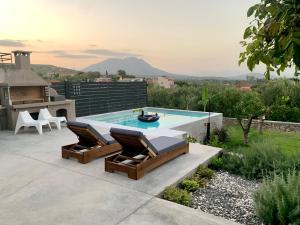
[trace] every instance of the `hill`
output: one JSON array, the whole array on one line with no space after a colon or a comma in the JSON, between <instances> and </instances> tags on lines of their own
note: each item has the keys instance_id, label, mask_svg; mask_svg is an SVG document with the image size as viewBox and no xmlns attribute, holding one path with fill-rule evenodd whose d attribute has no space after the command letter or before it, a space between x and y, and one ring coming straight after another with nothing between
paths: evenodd
<instances>
[{"instance_id":1,"label":"hill","mask_svg":"<svg viewBox=\"0 0 300 225\"><path fill-rule=\"evenodd\" d=\"M31 69L40 75L44 77L48 77L48 75L55 74L60 74L60 76L69 76L79 72L79 71L67 68L55 66L53 65L35 64L31 64Z\"/></svg>"},{"instance_id":2,"label":"hill","mask_svg":"<svg viewBox=\"0 0 300 225\"><path fill-rule=\"evenodd\" d=\"M118 58L114 58L108 59L103 61L89 66L83 69L83 71L97 71L105 75L106 71L110 74L117 74L118 69L119 70L125 70L127 74L138 76L151 77L156 76L171 75L171 74L167 72L154 67L148 63L141 59L134 57L130 57L122 59Z\"/></svg>"}]
</instances>

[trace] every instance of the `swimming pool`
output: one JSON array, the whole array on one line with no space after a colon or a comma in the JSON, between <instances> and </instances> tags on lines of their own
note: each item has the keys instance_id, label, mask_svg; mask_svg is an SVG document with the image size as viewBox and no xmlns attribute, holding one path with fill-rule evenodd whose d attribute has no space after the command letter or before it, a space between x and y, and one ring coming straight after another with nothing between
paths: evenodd
<instances>
[{"instance_id":1,"label":"swimming pool","mask_svg":"<svg viewBox=\"0 0 300 225\"><path fill-rule=\"evenodd\" d=\"M207 112L203 112L182 110L150 107L144 107L143 110L147 113L158 113L160 116L160 120L152 123L142 122L137 119L137 116L141 113L133 110L127 110L108 113L81 117L75 119L80 122L89 123L101 132L109 133L109 130L113 127L140 131L149 136L149 137L164 136L183 138L187 135L191 135L200 139L202 139L206 134L206 129L209 116ZM223 115L220 113L211 113L210 115L211 129L222 127L223 121Z\"/></svg>"},{"instance_id":2,"label":"swimming pool","mask_svg":"<svg viewBox=\"0 0 300 225\"><path fill-rule=\"evenodd\" d=\"M172 127L187 123L192 122L200 118L207 117L208 113L203 112L199 112L179 110L173 110L148 107L144 109L145 114L153 114L157 113L160 117L159 121L153 122L145 122L139 121L137 117L141 113L133 110L129 111L122 111L118 113L100 114L101 115L90 116L89 119L94 121L103 122L125 126L143 129L147 129L166 128Z\"/></svg>"}]
</instances>

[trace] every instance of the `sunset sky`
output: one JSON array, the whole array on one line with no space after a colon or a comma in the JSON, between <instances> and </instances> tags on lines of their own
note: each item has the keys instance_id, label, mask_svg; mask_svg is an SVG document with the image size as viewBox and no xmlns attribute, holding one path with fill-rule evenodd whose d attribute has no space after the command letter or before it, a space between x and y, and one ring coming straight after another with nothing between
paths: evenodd
<instances>
[{"instance_id":1,"label":"sunset sky","mask_svg":"<svg viewBox=\"0 0 300 225\"><path fill-rule=\"evenodd\" d=\"M242 38L243 31L249 21L246 16L247 9L252 5L258 2L258 0L112 0L30 0L23 1L18 0L0 0L1 4L0 9L1 16L0 52L8 52L12 50L21 49L33 51L32 58L32 63L41 64L51 64L66 67L80 69L108 58L134 56L141 58L158 68L174 73L195 75L243 73L247 71L245 66L239 67L237 62L239 53L241 49L239 42Z\"/></svg>"}]
</instances>

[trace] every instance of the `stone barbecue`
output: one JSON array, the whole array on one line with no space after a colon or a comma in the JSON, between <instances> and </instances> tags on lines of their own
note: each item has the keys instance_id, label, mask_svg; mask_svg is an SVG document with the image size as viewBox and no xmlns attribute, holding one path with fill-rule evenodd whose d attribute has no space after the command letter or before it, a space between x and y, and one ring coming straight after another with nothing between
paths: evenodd
<instances>
[{"instance_id":1,"label":"stone barbecue","mask_svg":"<svg viewBox=\"0 0 300 225\"><path fill-rule=\"evenodd\" d=\"M13 51L12 53L15 59L15 64L12 63L12 56L8 53L0 53L1 58L0 63L0 129L14 129L19 111L29 111L33 118L37 119L40 108L47 108L52 115L57 116L66 116L68 120L74 120L76 116L75 113L75 100L67 100L59 98L51 98L54 99L61 99L57 101L51 101L50 94L50 88L49 84L30 68L30 56L31 52L27 51ZM4 63L7 61L11 61L11 63Z\"/></svg>"}]
</instances>

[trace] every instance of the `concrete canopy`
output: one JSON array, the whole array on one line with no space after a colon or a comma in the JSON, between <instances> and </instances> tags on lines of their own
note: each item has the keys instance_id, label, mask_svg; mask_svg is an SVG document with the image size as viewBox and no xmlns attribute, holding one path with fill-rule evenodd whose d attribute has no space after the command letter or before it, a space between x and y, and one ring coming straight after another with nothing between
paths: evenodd
<instances>
[{"instance_id":1,"label":"concrete canopy","mask_svg":"<svg viewBox=\"0 0 300 225\"><path fill-rule=\"evenodd\" d=\"M25 69L5 68L0 68L0 86L48 86L49 84L37 74L33 71L30 69Z\"/></svg>"}]
</instances>

